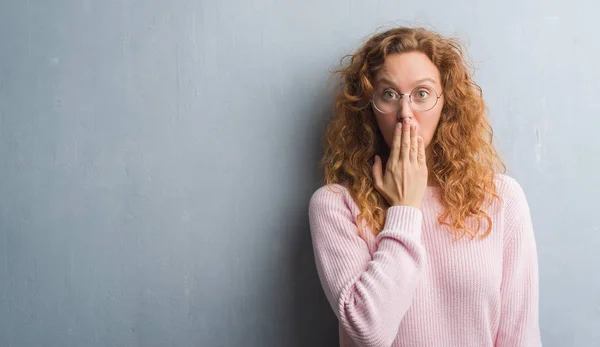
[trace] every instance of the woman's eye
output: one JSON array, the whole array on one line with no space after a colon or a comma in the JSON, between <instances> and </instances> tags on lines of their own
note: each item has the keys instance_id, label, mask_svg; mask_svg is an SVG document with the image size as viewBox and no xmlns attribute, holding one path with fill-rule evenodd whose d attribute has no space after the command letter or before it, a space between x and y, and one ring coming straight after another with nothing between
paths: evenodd
<instances>
[{"instance_id":1,"label":"woman's eye","mask_svg":"<svg viewBox=\"0 0 600 347\"><path fill-rule=\"evenodd\" d=\"M426 90L418 90L416 94L419 99L424 99L428 97L429 96L429 92Z\"/></svg>"},{"instance_id":2,"label":"woman's eye","mask_svg":"<svg viewBox=\"0 0 600 347\"><path fill-rule=\"evenodd\" d=\"M383 92L383 95L384 99L389 100L393 99L395 97L395 93L394 92L390 90L387 90Z\"/></svg>"}]
</instances>

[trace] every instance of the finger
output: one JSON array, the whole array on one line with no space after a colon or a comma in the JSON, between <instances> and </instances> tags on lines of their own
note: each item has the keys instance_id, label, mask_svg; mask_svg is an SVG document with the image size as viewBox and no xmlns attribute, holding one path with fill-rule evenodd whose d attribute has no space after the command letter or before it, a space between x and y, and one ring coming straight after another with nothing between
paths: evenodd
<instances>
[{"instance_id":1,"label":"finger","mask_svg":"<svg viewBox=\"0 0 600 347\"><path fill-rule=\"evenodd\" d=\"M381 160L379 156L375 156L374 162L372 168L373 179L374 183L374 187L378 190L382 185L383 180L382 175L382 169Z\"/></svg>"},{"instance_id":2,"label":"finger","mask_svg":"<svg viewBox=\"0 0 600 347\"><path fill-rule=\"evenodd\" d=\"M426 159L424 141L422 137L420 135L418 138L418 152L417 161L421 166L425 166L426 164Z\"/></svg>"},{"instance_id":3,"label":"finger","mask_svg":"<svg viewBox=\"0 0 600 347\"><path fill-rule=\"evenodd\" d=\"M402 123L398 123L395 128L394 133L392 147L388 161L390 164L394 164L398 159L400 155L401 142L402 128L403 124Z\"/></svg>"},{"instance_id":4,"label":"finger","mask_svg":"<svg viewBox=\"0 0 600 347\"><path fill-rule=\"evenodd\" d=\"M410 139L410 125L408 121L404 121L407 123L403 124L402 136L400 154L400 159L405 162L409 161Z\"/></svg>"},{"instance_id":5,"label":"finger","mask_svg":"<svg viewBox=\"0 0 600 347\"><path fill-rule=\"evenodd\" d=\"M417 136L416 125L412 124L414 125L411 125L410 136L410 151L409 156L411 163L417 163L418 147L418 141Z\"/></svg>"}]
</instances>

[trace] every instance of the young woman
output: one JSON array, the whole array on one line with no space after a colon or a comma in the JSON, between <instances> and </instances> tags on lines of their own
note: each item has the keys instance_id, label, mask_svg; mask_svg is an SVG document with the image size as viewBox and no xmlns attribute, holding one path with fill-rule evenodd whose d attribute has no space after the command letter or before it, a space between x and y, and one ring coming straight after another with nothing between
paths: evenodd
<instances>
[{"instance_id":1,"label":"young woman","mask_svg":"<svg viewBox=\"0 0 600 347\"><path fill-rule=\"evenodd\" d=\"M336 99L336 109L324 137L324 156L322 160L326 183L311 196L309 207L310 228L318 273L326 296L338 319L341 346L504 347L541 346L538 311L539 301L537 250L528 203L520 184L505 174L505 167L492 145L492 130L486 118L486 109L480 87L473 81L471 71L459 41L422 28L400 27L376 34L367 40L340 71L341 79Z\"/></svg>"}]
</instances>

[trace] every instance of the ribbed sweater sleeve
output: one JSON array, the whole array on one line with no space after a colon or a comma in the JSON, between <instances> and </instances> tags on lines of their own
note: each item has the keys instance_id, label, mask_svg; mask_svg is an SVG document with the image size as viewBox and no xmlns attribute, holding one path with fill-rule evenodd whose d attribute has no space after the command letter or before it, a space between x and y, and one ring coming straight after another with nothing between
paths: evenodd
<instances>
[{"instance_id":1,"label":"ribbed sweater sleeve","mask_svg":"<svg viewBox=\"0 0 600 347\"><path fill-rule=\"evenodd\" d=\"M314 193L309 202L309 217L313 248L319 277L328 300L340 323L346 331L359 346L390 346L396 337L400 323L411 304L418 281L426 265L426 253L421 241L421 232L423 219L422 210L408 206L393 206L388 209L383 230L376 237L376 250L371 257L366 241L358 235L357 226L343 193L332 191L325 185Z\"/></svg>"},{"instance_id":2,"label":"ribbed sweater sleeve","mask_svg":"<svg viewBox=\"0 0 600 347\"><path fill-rule=\"evenodd\" d=\"M501 286L501 301L499 325L495 347L537 347L542 345L539 327L539 298L538 259L530 210L524 193L520 185L513 178L507 178L506 187L505 234L504 241L502 281Z\"/></svg>"}]
</instances>

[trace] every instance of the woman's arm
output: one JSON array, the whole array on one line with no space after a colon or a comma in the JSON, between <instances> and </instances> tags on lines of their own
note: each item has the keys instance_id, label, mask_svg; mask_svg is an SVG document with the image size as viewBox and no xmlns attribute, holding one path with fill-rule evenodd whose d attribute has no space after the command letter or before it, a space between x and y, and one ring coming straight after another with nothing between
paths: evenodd
<instances>
[{"instance_id":1,"label":"woman's arm","mask_svg":"<svg viewBox=\"0 0 600 347\"><path fill-rule=\"evenodd\" d=\"M499 327L495 347L536 347L541 346L541 341L539 325L539 287L538 262L536 244L529 207L524 193L520 185L512 178L507 182L508 192L505 199L506 206L505 215L505 243L503 255L503 271L501 289L501 307Z\"/></svg>"},{"instance_id":2,"label":"woman's arm","mask_svg":"<svg viewBox=\"0 0 600 347\"><path fill-rule=\"evenodd\" d=\"M411 304L418 280L426 262L425 250L421 243L422 213L419 208L408 206L393 206L388 209L384 228L377 236L377 250L371 258L366 242L357 234L357 226L342 193L333 192L325 186L315 192L310 200L309 209L310 227L318 274L326 296L340 323L359 346L390 346L396 337L400 323Z\"/></svg>"}]
</instances>

